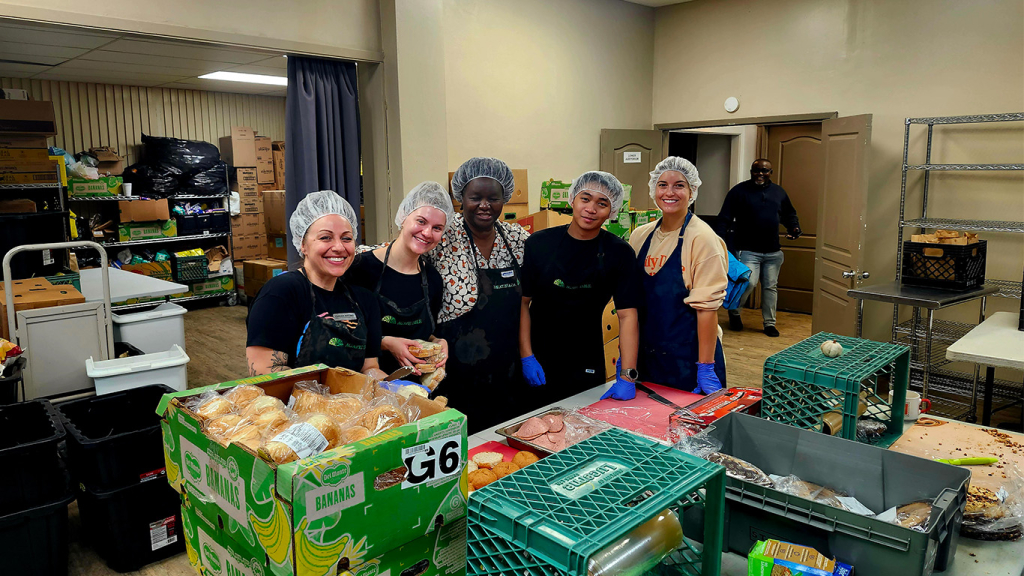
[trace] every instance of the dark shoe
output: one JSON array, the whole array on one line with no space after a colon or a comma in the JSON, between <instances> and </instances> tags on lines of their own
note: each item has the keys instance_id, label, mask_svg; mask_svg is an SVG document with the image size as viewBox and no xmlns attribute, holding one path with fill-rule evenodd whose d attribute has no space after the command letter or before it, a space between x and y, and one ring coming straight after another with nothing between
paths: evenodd
<instances>
[{"instance_id":1,"label":"dark shoe","mask_svg":"<svg viewBox=\"0 0 1024 576\"><path fill-rule=\"evenodd\" d=\"M779 331L773 326L768 326L764 328L764 332L767 336L772 337L779 337L780 335Z\"/></svg>"},{"instance_id":2,"label":"dark shoe","mask_svg":"<svg viewBox=\"0 0 1024 576\"><path fill-rule=\"evenodd\" d=\"M734 315L729 313L729 326L730 330L735 331L742 331L744 327L741 316L738 314Z\"/></svg>"}]
</instances>

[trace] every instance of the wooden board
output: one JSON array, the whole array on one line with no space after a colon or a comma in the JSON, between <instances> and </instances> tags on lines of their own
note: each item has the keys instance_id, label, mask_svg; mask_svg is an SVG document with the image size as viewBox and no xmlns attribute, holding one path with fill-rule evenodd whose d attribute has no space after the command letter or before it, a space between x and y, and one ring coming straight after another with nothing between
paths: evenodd
<instances>
[{"instance_id":1,"label":"wooden board","mask_svg":"<svg viewBox=\"0 0 1024 576\"><path fill-rule=\"evenodd\" d=\"M910 427L890 449L912 455L931 459L940 458L981 457L992 456L1000 458L1000 463L986 466L966 466L972 473L972 484L996 490L1006 481L1003 477L1009 464L1014 462L1020 470L1024 472L1024 435L997 431L1011 437L1010 441L1021 445L1020 449L1002 444L985 431L994 429L945 420L934 419L922 416L917 423ZM938 423L934 426L927 426L928 423Z\"/></svg>"}]
</instances>

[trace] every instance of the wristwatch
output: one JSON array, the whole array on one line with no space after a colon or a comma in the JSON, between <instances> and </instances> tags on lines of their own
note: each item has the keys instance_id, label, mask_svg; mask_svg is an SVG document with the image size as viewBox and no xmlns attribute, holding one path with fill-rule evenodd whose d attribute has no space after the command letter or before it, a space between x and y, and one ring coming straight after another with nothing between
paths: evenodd
<instances>
[{"instance_id":1,"label":"wristwatch","mask_svg":"<svg viewBox=\"0 0 1024 576\"><path fill-rule=\"evenodd\" d=\"M625 368L620 371L620 376L627 381L634 382L638 381L639 374L636 368Z\"/></svg>"}]
</instances>

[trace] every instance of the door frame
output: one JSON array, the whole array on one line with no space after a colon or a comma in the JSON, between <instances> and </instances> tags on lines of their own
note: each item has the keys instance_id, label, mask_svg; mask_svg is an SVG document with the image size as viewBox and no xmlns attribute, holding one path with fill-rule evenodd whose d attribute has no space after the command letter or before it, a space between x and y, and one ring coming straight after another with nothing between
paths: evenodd
<instances>
[{"instance_id":1,"label":"door frame","mask_svg":"<svg viewBox=\"0 0 1024 576\"><path fill-rule=\"evenodd\" d=\"M680 122L660 123L654 125L655 129L666 131L677 129L748 125L783 124L820 121L839 117L837 110L830 112L821 112L798 114L779 115L759 117L729 118L713 120L705 120Z\"/></svg>"}]
</instances>

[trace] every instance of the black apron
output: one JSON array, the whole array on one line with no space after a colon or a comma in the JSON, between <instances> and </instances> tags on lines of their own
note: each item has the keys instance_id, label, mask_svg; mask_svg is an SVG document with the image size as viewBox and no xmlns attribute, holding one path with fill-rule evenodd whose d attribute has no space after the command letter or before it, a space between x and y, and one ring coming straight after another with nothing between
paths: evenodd
<instances>
[{"instance_id":1,"label":"black apron","mask_svg":"<svg viewBox=\"0 0 1024 576\"><path fill-rule=\"evenodd\" d=\"M313 311L297 344L293 367L300 367L320 363L333 367L342 367L361 372L365 358L368 335L367 320L348 288L339 278L337 282L342 284L343 294L351 304L354 312L329 314L325 313L318 315L316 309L316 297L312 282L310 282L304 270L300 271L309 284L310 294L313 306Z\"/></svg>"},{"instance_id":2,"label":"black apron","mask_svg":"<svg viewBox=\"0 0 1024 576\"><path fill-rule=\"evenodd\" d=\"M573 261L569 258L554 258L540 273L531 303L531 343L534 354L545 373L546 385L527 388L521 413L528 412L605 383L605 370L602 322L603 312L612 295L613 288L605 271L605 234L601 232L598 236L596 267L593 261ZM564 253L560 248L569 235L567 227L556 252Z\"/></svg>"},{"instance_id":3,"label":"black apron","mask_svg":"<svg viewBox=\"0 0 1024 576\"><path fill-rule=\"evenodd\" d=\"M475 264L477 276L477 301L470 311L452 320L438 325L439 336L447 340L449 348L449 359L445 366L447 375L435 391L435 395L447 396L450 406L466 414L469 435L489 428L519 414L516 410L516 399L522 392L518 335L522 294L519 266L502 229L496 223L496 228L511 256L511 268L486 269L480 268L469 227L464 224L467 234L469 253Z\"/></svg>"},{"instance_id":4,"label":"black apron","mask_svg":"<svg viewBox=\"0 0 1024 576\"><path fill-rule=\"evenodd\" d=\"M381 294L381 289L383 277L387 270L387 264L391 249L390 244L386 250L381 274L376 285L375 292L379 303L382 319L381 323L382 335L408 339L429 340L434 331L435 322L431 312L427 276L424 262L420 260L420 275L423 299L407 307L400 307L392 300ZM389 374L402 366L390 352L382 350L378 360L381 370Z\"/></svg>"},{"instance_id":5,"label":"black apron","mask_svg":"<svg viewBox=\"0 0 1024 576\"><path fill-rule=\"evenodd\" d=\"M659 271L654 276L644 273L645 305L640 324L641 328L638 366L639 373L644 382L650 382L690 392L694 392L697 384L697 363L699 355L699 346L697 330L697 312L684 302L690 293L681 275L681 253L683 234L693 214L689 212L678 235L676 247ZM721 342L716 337L715 370L723 388L727 387L724 356ZM639 264L644 263L653 238L661 223L660 219L655 228L645 241L637 257Z\"/></svg>"}]
</instances>

